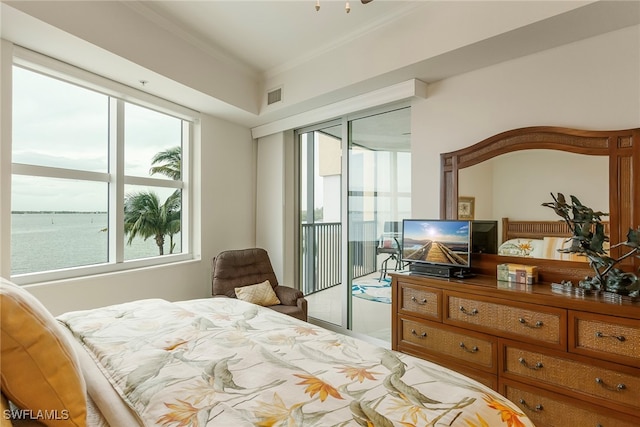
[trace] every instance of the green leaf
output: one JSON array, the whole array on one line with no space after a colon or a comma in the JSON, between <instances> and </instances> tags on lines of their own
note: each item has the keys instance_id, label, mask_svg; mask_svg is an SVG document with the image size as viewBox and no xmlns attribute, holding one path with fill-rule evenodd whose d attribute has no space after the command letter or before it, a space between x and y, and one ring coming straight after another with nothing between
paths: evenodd
<instances>
[{"instance_id":1,"label":"green leaf","mask_svg":"<svg viewBox=\"0 0 640 427\"><path fill-rule=\"evenodd\" d=\"M634 248L640 248L640 225L637 230L630 228L627 234L627 240L624 245Z\"/></svg>"}]
</instances>

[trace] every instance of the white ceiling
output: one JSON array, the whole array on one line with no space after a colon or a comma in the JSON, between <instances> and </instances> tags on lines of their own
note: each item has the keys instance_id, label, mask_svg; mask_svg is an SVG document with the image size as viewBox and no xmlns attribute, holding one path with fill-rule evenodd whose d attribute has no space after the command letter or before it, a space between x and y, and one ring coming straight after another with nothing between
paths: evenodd
<instances>
[{"instance_id":1,"label":"white ceiling","mask_svg":"<svg viewBox=\"0 0 640 427\"><path fill-rule=\"evenodd\" d=\"M576 0L533 1L433 0L375 0L365 6L358 0L350 1L351 12L346 14L343 0L320 0L321 10L315 11L315 0L151 1L1 1L2 37L15 43L131 86L140 87L140 79L149 81L143 90L208 114L254 128L414 79L429 83L473 70L640 23L640 1ZM265 91L278 86L283 87L284 99L279 105L264 107Z\"/></svg>"},{"instance_id":2,"label":"white ceiling","mask_svg":"<svg viewBox=\"0 0 640 427\"><path fill-rule=\"evenodd\" d=\"M396 0L377 0L365 5L358 0L350 1L351 13L345 13L346 2L342 0L320 0L320 11L315 10L316 0L252 1L245 0L219 1L147 1L129 4L148 17L158 19L159 24L169 27L221 54L237 60L259 73L269 74L288 68L375 30L418 7L423 7L427 2Z\"/></svg>"},{"instance_id":3,"label":"white ceiling","mask_svg":"<svg viewBox=\"0 0 640 427\"><path fill-rule=\"evenodd\" d=\"M519 1L447 0L375 0L365 5L358 0L350 1L351 13L345 13L345 0L320 0L320 11L315 10L316 0L248 0L218 1L135 1L126 3L147 18L218 57L223 57L254 74L263 85L287 80L286 76L329 58L335 52L359 56L364 70L369 62L381 62L377 55L386 55L393 64L393 51L404 54L429 50L424 45L435 46L446 43L446 33L439 40L437 34L419 32L419 26L450 29L459 25L461 34L474 21L473 10L479 3L499 13L518 6L524 15L551 7L556 8L546 17L542 14L538 22L522 26L514 21L512 31L496 30L496 35L429 58L418 57L386 73L367 75L363 71L361 80L351 78L349 88L341 88L342 95L331 97L316 94L318 101L282 106L279 113L262 109L260 122L265 123L300 111L414 78L430 82L617 29L640 21L640 10L637 6L633 8L611 8L613 2L578 0L545 2L536 0ZM450 3L456 3L457 15L439 14L443 6L450 7ZM310 72L308 86L322 87L319 76ZM483 24L488 28L501 26L497 13L495 23L488 20ZM422 23L411 21L411 15L425 17ZM397 34L403 31L416 37L402 38ZM363 39L376 40L371 44L366 44ZM383 50L386 44L393 46L391 50ZM431 22L430 17L446 22ZM364 45L366 50L351 48Z\"/></svg>"}]
</instances>

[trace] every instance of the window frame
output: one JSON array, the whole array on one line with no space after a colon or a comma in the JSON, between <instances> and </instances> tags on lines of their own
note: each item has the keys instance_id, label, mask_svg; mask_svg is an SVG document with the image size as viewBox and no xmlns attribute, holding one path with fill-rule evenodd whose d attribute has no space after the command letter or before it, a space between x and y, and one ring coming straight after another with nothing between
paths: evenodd
<instances>
[{"instance_id":1,"label":"window frame","mask_svg":"<svg viewBox=\"0 0 640 427\"><path fill-rule=\"evenodd\" d=\"M191 166L192 162L191 155L195 133L199 129L200 113L109 79L18 46L14 46L13 59L10 69L12 74L15 66L91 90L109 97L109 112L108 161L111 166L107 172L95 172L12 162L12 153L8 152L11 169L9 177L20 175L68 179L104 183L108 184L108 261L104 263L46 271L11 275L11 280L18 284L27 284L87 276L175 263L194 259L193 236L193 203ZM182 189L181 253L130 260L124 260L125 245L124 220L124 207L125 189L126 185L135 185ZM164 178L132 176L124 174L124 109L126 102L174 117L181 120L182 143L181 152L182 179L178 181ZM0 248L0 252L12 250L9 238L4 248ZM10 227L1 234L12 235ZM12 215L10 206L3 214ZM10 274L10 269L1 272ZM12 194L11 183L8 192Z\"/></svg>"}]
</instances>

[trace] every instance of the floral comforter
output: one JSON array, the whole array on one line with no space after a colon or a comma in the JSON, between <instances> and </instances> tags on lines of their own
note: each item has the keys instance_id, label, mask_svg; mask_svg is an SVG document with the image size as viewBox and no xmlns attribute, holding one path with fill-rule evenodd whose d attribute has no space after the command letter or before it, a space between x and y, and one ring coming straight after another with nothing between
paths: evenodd
<instances>
[{"instance_id":1,"label":"floral comforter","mask_svg":"<svg viewBox=\"0 0 640 427\"><path fill-rule=\"evenodd\" d=\"M320 328L262 307L227 298L211 298L173 303L156 299L138 301L91 310L67 313L58 318L85 347L125 402L135 411L146 426L186 427L223 426L437 426L530 426L534 425L513 404L489 389L461 375L426 361L378 347L357 339Z\"/></svg>"}]
</instances>

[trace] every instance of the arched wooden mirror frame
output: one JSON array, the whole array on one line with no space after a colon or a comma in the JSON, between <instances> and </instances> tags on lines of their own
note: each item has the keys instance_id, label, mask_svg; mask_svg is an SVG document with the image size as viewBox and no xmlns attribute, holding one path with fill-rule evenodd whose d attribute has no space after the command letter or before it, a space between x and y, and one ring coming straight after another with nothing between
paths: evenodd
<instances>
[{"instance_id":1,"label":"arched wooden mirror frame","mask_svg":"<svg viewBox=\"0 0 640 427\"><path fill-rule=\"evenodd\" d=\"M640 226L640 128L610 131L600 131L582 130L558 127L526 127L507 131L493 136L468 147L452 152L441 154L441 184L440 215L441 219L457 219L458 181L458 171L500 155L515 151L533 149L551 149L581 154L609 156L609 204L610 238L612 244L625 241L629 228ZM583 266L567 261L527 259L527 264L538 265L546 276L543 280L559 280L563 277L568 279L581 278L587 272ZM477 264L489 271L499 262L522 262L522 258L513 260L509 257L486 256ZM640 262L636 257L633 261L634 272L640 266Z\"/></svg>"}]
</instances>

